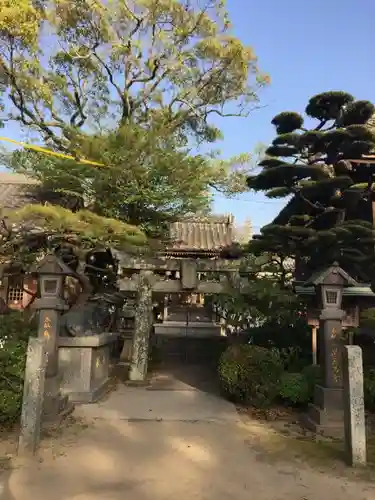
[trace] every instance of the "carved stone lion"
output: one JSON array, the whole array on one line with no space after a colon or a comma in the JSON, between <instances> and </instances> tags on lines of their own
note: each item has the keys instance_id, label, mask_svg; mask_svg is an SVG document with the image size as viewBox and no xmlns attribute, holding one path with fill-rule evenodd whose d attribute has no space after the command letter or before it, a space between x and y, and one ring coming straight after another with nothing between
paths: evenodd
<instances>
[{"instance_id":1,"label":"carved stone lion","mask_svg":"<svg viewBox=\"0 0 375 500\"><path fill-rule=\"evenodd\" d=\"M77 304L71 307L71 309L62 316L61 331L61 336L81 337L98 335L104 332L111 331L115 321L117 308L119 301L119 297L115 295L106 294L99 296L95 296L88 298L86 302Z\"/></svg>"}]
</instances>

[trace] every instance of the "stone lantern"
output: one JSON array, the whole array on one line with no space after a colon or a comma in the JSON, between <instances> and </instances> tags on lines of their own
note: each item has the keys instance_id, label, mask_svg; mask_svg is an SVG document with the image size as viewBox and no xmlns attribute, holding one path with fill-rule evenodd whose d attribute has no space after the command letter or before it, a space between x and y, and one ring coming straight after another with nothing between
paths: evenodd
<instances>
[{"instance_id":1,"label":"stone lantern","mask_svg":"<svg viewBox=\"0 0 375 500\"><path fill-rule=\"evenodd\" d=\"M358 289L360 285L340 267L337 262L320 272L316 273L301 286L295 286L295 291L300 295L315 295L315 305L318 312L319 330L320 363L323 371L323 380L321 385L317 385L315 389L314 403L310 405L309 411L302 422L311 430L334 436L341 435L343 431L343 408L341 352L344 341L343 333L344 321L348 314L342 309L343 297L348 288Z\"/></svg>"},{"instance_id":2,"label":"stone lantern","mask_svg":"<svg viewBox=\"0 0 375 500\"><path fill-rule=\"evenodd\" d=\"M68 402L66 397L62 397L60 391L60 382L58 376L58 344L61 314L67 307L63 297L65 278L72 274L72 270L53 254L47 256L32 269L32 273L37 278L38 284L38 289L37 298L32 305L38 312L38 336L44 338L47 352L47 361L45 387L44 415L48 418L53 418L66 410Z\"/></svg>"}]
</instances>

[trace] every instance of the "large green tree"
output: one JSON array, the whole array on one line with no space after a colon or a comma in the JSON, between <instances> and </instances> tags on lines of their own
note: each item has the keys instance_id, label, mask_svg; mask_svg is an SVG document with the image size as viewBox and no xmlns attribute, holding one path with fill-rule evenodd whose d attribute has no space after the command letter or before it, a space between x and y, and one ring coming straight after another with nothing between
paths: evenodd
<instances>
[{"instance_id":1,"label":"large green tree","mask_svg":"<svg viewBox=\"0 0 375 500\"><path fill-rule=\"evenodd\" d=\"M269 79L258 71L255 53L231 34L229 21L224 2L220 0L193 1L161 0L116 1L57 0L46 2L0 0L0 70L2 78L2 124L14 120L33 132L55 151L72 153L79 158L86 157L104 164L105 168L99 169L64 160L60 161L35 154L17 152L15 156L4 161L39 179L51 190L63 192L73 205L82 207L83 196L87 207L101 215L119 217L129 222L152 228L171 218L193 212L204 212L210 209L210 190L217 189L228 195L243 190L248 172L245 156L224 162L211 155L191 155L192 140L214 142L220 135L220 131L213 123L212 117L246 116L257 103L257 92Z\"/></svg>"},{"instance_id":2,"label":"large green tree","mask_svg":"<svg viewBox=\"0 0 375 500\"><path fill-rule=\"evenodd\" d=\"M145 131L142 127L134 125L125 125L120 130L104 135L85 136L80 145L80 149L87 157L104 164L104 167L95 167L34 152L17 151L10 155L3 156L3 162L16 171L37 179L43 186L43 200L61 204L67 208L74 210L86 208L102 216L120 219L142 227L148 232L162 228L162 224L187 214L206 213L210 210L212 197L210 190L214 189L219 190L228 195L236 192L245 186L246 172L248 159L246 155L227 161L207 157L197 154L193 155L186 149L176 147L176 139L163 129ZM234 160L237 168L232 169Z\"/></svg>"},{"instance_id":3,"label":"large green tree","mask_svg":"<svg viewBox=\"0 0 375 500\"><path fill-rule=\"evenodd\" d=\"M343 92L328 92L311 97L305 110L305 116L295 112L283 112L274 117L272 124L276 127L277 136L266 151L266 157L258 164L261 168L259 173L248 178L248 185L252 190L264 192L270 198L292 198L272 224L266 226L251 244L253 250L259 252L267 251L277 255L294 257L304 265L306 273L337 260L350 272L363 279L368 278L369 267L373 266L374 244L375 240L372 222L372 201L374 197L374 167L369 163L358 163L354 162L375 149L375 135L367 123L374 113L374 105L367 101L358 101L350 94Z\"/></svg>"},{"instance_id":4,"label":"large green tree","mask_svg":"<svg viewBox=\"0 0 375 500\"><path fill-rule=\"evenodd\" d=\"M215 140L219 131L208 120L213 115L246 115L257 100L257 90L267 79L259 73L253 49L245 46L230 33L230 24L223 0L192 0L115 0L110 2L81 0L21 1L0 0L0 67L4 91L2 101L5 108L3 121L15 120L38 131L45 140L61 150L71 151L74 137L89 130L115 129L131 121L146 127L156 123L168 124L182 138L193 132L203 140Z\"/></svg>"}]
</instances>

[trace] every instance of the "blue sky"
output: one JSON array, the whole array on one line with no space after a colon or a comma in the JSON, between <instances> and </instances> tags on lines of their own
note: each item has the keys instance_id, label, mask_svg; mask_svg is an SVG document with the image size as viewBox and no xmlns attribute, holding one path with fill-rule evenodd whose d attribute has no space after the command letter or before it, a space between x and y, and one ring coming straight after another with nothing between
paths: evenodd
<instances>
[{"instance_id":1,"label":"blue sky","mask_svg":"<svg viewBox=\"0 0 375 500\"><path fill-rule=\"evenodd\" d=\"M375 37L375 0L369 0L272 0L227 0L234 32L244 44L251 45L258 56L260 69L270 74L272 84L260 94L262 108L245 119L226 118L219 123L224 133L225 140L219 145L225 158L244 152L251 152L258 142L269 143L275 135L270 121L275 114L285 110L303 111L309 97L315 94L330 90L342 90L352 93L357 99L367 99L375 102L375 68L374 59ZM216 195L214 209L218 213L232 212L238 223L249 217L256 232L265 224L271 221L283 206L283 201L270 200L259 194L255 195L249 192L231 201ZM1 135L27 141L27 136L19 133L18 127L10 125L3 130Z\"/></svg>"},{"instance_id":2,"label":"blue sky","mask_svg":"<svg viewBox=\"0 0 375 500\"><path fill-rule=\"evenodd\" d=\"M225 119L220 124L224 132L225 140L221 146L224 155L229 156L252 150L258 142L270 142L274 136L274 130L270 122L274 115L283 110L303 111L310 96L329 90L341 90L349 92L359 99L367 99L375 102L375 63L374 59L375 39L375 0L228 0L228 6L231 16L234 34L244 43L252 46L258 56L260 68L270 74L272 85L261 93L261 104L266 106L245 119ZM283 205L282 201L268 200L262 195L247 193L234 200L229 201L216 196L215 212L232 212L238 222L250 217L255 231L259 231L259 227L271 221Z\"/></svg>"}]
</instances>

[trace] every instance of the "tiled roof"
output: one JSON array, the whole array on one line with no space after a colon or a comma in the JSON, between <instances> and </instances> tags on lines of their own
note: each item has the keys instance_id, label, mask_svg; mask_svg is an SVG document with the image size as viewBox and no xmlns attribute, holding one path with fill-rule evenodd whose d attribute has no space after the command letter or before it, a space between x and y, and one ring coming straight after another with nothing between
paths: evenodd
<instances>
[{"instance_id":1,"label":"tiled roof","mask_svg":"<svg viewBox=\"0 0 375 500\"><path fill-rule=\"evenodd\" d=\"M172 223L170 227L170 243L166 251L179 252L185 252L189 251L202 252L217 252L230 246L233 242L233 216L224 217L214 216L213 217L189 219Z\"/></svg>"},{"instance_id":2,"label":"tiled roof","mask_svg":"<svg viewBox=\"0 0 375 500\"><path fill-rule=\"evenodd\" d=\"M170 227L170 242L167 246L167 252L185 252L189 251L198 252L219 252L221 249L229 247L233 242L233 216L225 216L195 217L187 218L179 222L172 223ZM39 183L33 179L28 178L25 175L5 172L0 172L0 209L10 210L20 208L29 203L37 201L33 195Z\"/></svg>"},{"instance_id":3,"label":"tiled roof","mask_svg":"<svg viewBox=\"0 0 375 500\"><path fill-rule=\"evenodd\" d=\"M33 194L38 182L29 178L22 174L9 173L5 172L0 172L0 209L4 209L7 210L20 208L29 203L35 201Z\"/></svg>"}]
</instances>

